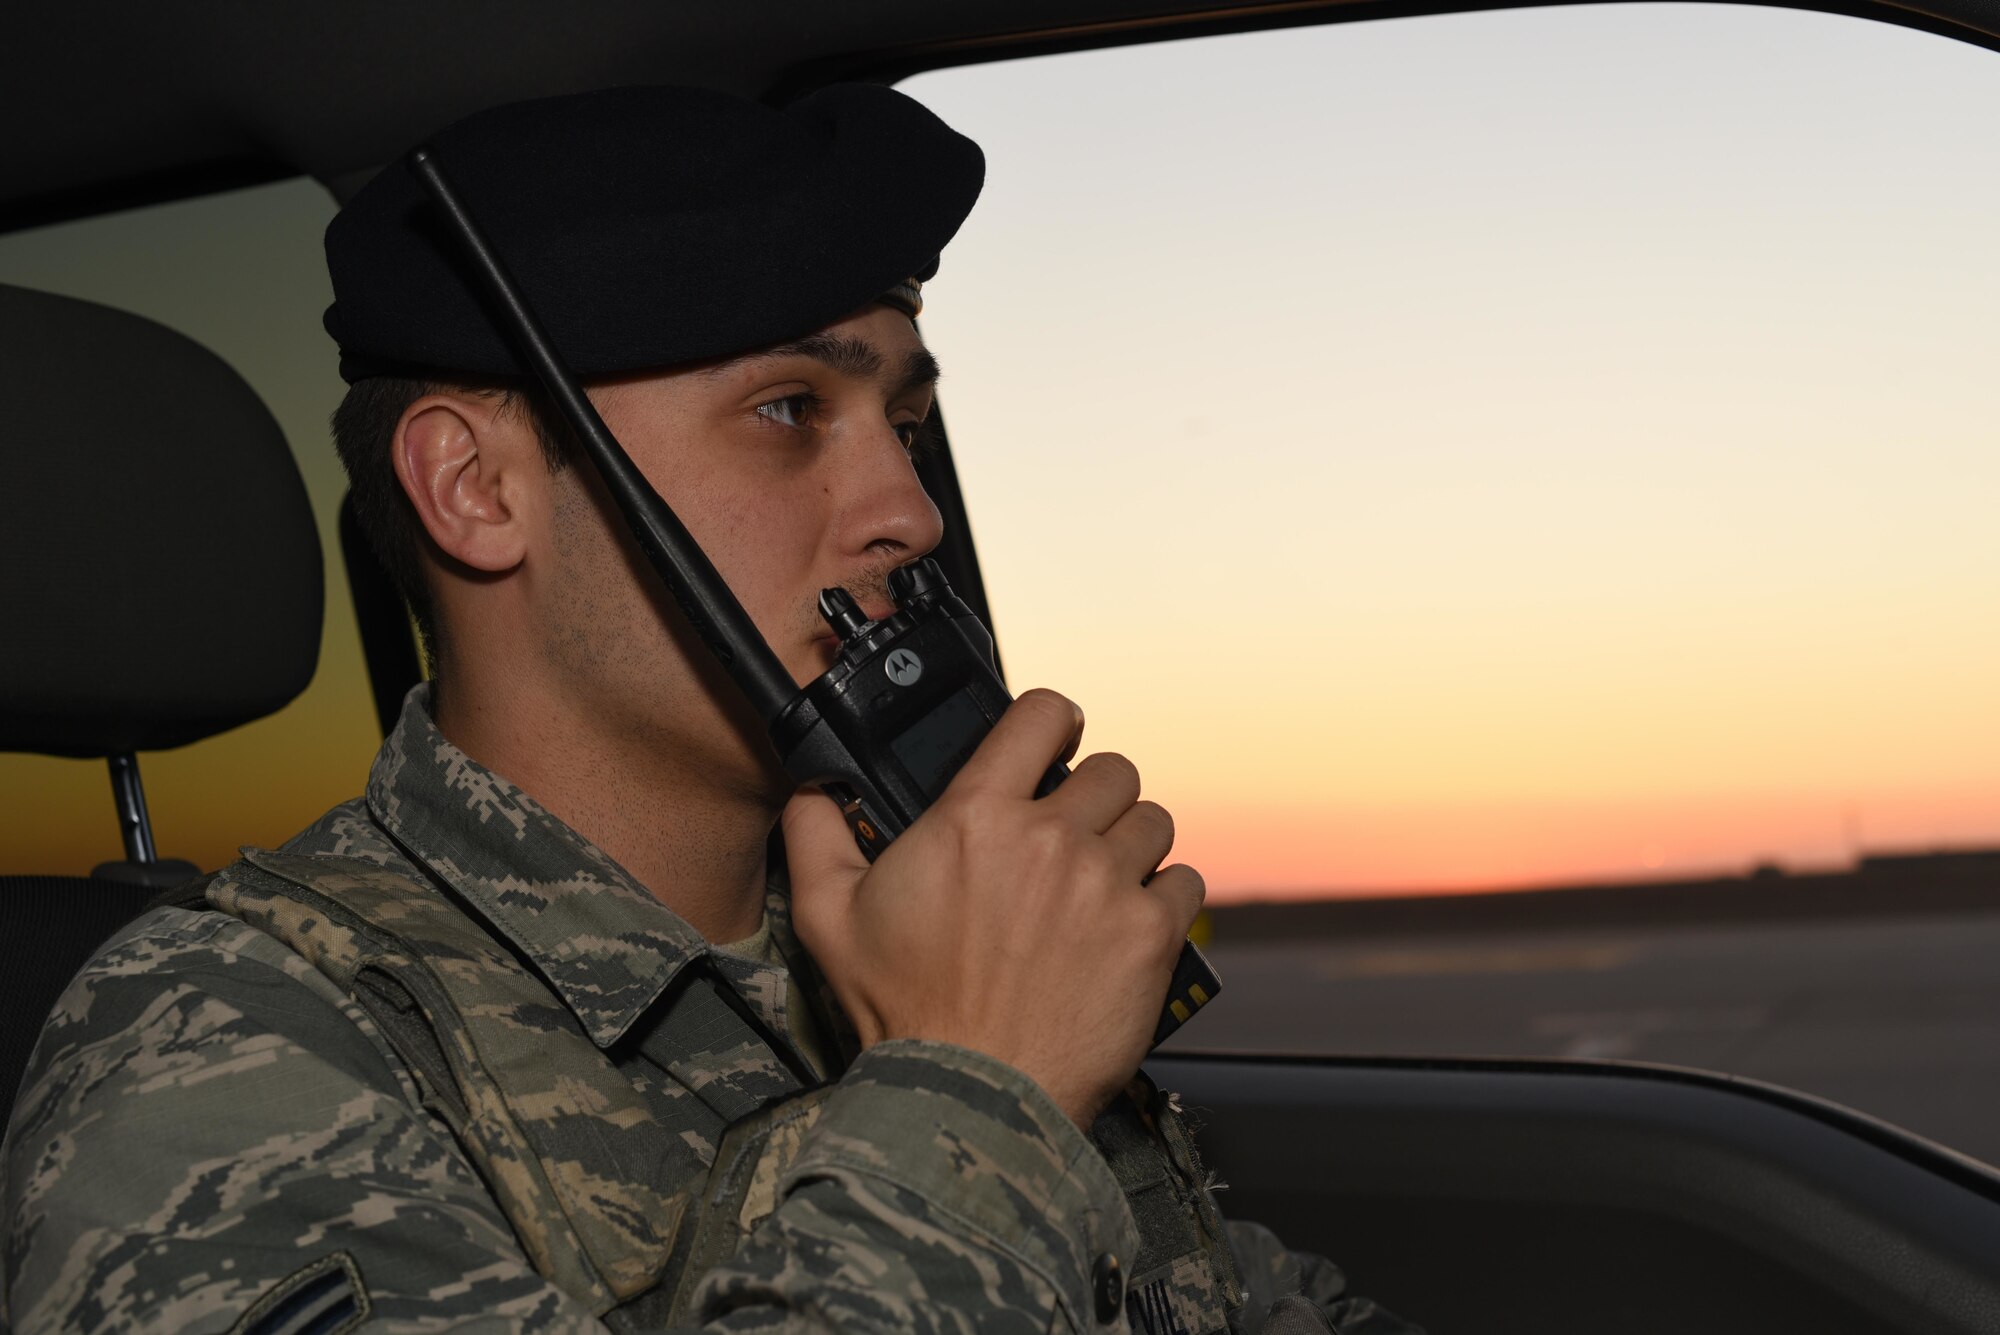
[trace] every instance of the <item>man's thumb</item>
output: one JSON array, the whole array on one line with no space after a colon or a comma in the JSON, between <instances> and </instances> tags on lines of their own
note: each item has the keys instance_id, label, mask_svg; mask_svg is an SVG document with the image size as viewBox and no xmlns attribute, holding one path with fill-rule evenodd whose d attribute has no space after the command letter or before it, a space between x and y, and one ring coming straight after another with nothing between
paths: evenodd
<instances>
[{"instance_id":1,"label":"man's thumb","mask_svg":"<svg viewBox=\"0 0 2000 1335\"><path fill-rule=\"evenodd\" d=\"M809 916L844 905L856 884L868 869L868 862L856 844L836 802L816 788L798 789L782 811L781 826L795 906Z\"/></svg>"}]
</instances>

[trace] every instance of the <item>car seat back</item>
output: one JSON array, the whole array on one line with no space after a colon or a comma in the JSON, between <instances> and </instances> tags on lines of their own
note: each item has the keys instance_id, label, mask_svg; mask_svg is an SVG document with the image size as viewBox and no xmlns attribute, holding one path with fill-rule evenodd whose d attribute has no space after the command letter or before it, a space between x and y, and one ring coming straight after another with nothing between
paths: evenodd
<instances>
[{"instance_id":1,"label":"car seat back","mask_svg":"<svg viewBox=\"0 0 2000 1335\"><path fill-rule=\"evenodd\" d=\"M158 858L139 778L138 752L183 746L273 713L301 693L316 669L324 599L320 546L303 483L275 419L239 375L199 344L150 320L85 301L0 284L0 615L0 750L107 760L112 790L105 828L119 827L126 855L83 877L24 874L36 869L1 868L0 882L0 1096L10 1101L44 1015L91 950L163 887L195 874L193 865ZM32 806L16 796L0 825L33 820Z\"/></svg>"}]
</instances>

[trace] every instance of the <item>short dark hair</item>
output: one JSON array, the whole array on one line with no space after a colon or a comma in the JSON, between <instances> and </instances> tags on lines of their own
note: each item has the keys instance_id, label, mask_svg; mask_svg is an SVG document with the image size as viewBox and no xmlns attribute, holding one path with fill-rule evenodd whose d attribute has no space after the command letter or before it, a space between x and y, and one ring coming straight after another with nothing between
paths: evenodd
<instances>
[{"instance_id":1,"label":"short dark hair","mask_svg":"<svg viewBox=\"0 0 2000 1335\"><path fill-rule=\"evenodd\" d=\"M391 458L397 426L412 404L432 393L457 392L500 399L500 410L526 412L552 476L564 471L575 456L574 436L540 391L507 381L468 381L399 376L374 376L354 382L331 418L334 447L347 473L355 519L370 548L409 607L429 673L435 676L446 643L432 591L425 576L424 554L430 540L396 476Z\"/></svg>"}]
</instances>

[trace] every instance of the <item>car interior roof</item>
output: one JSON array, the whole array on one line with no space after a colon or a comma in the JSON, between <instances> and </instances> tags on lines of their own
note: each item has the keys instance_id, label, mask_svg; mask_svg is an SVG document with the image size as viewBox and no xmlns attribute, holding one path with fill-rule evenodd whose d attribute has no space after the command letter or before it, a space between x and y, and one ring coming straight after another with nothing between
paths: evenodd
<instances>
[{"instance_id":1,"label":"car interior roof","mask_svg":"<svg viewBox=\"0 0 2000 1335\"><path fill-rule=\"evenodd\" d=\"M323 0L249 7L229 0L183 0L171 6L42 5L10 15L10 41L0 48L0 122L35 130L11 136L0 150L0 232L306 174L344 195L415 138L472 110L510 100L622 83L687 81L770 98L835 78L891 79L918 69L1003 57L1265 27L1510 7L1462 0L1263 0L953 0L869 0L832 6L813 0L769 0L753 5L662 5L649 0L609 0L580 9L521 0L404 4ZM2000 9L1990 0L1926 0L1915 6L1833 0L1795 6L1877 19L2000 49Z\"/></svg>"}]
</instances>

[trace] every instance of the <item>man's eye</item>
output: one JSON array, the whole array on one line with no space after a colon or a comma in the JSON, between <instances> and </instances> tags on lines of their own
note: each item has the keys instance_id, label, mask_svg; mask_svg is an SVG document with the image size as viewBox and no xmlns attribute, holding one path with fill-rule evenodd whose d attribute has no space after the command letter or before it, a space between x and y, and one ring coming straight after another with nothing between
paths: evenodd
<instances>
[{"instance_id":1,"label":"man's eye","mask_svg":"<svg viewBox=\"0 0 2000 1335\"><path fill-rule=\"evenodd\" d=\"M803 428L811 422L818 404L817 396L801 392L757 406L757 412L780 425L791 428Z\"/></svg>"},{"instance_id":2,"label":"man's eye","mask_svg":"<svg viewBox=\"0 0 2000 1335\"><path fill-rule=\"evenodd\" d=\"M914 461L924 457L936 448L936 439L929 427L929 421L921 421L898 424L895 429L903 447Z\"/></svg>"}]
</instances>

